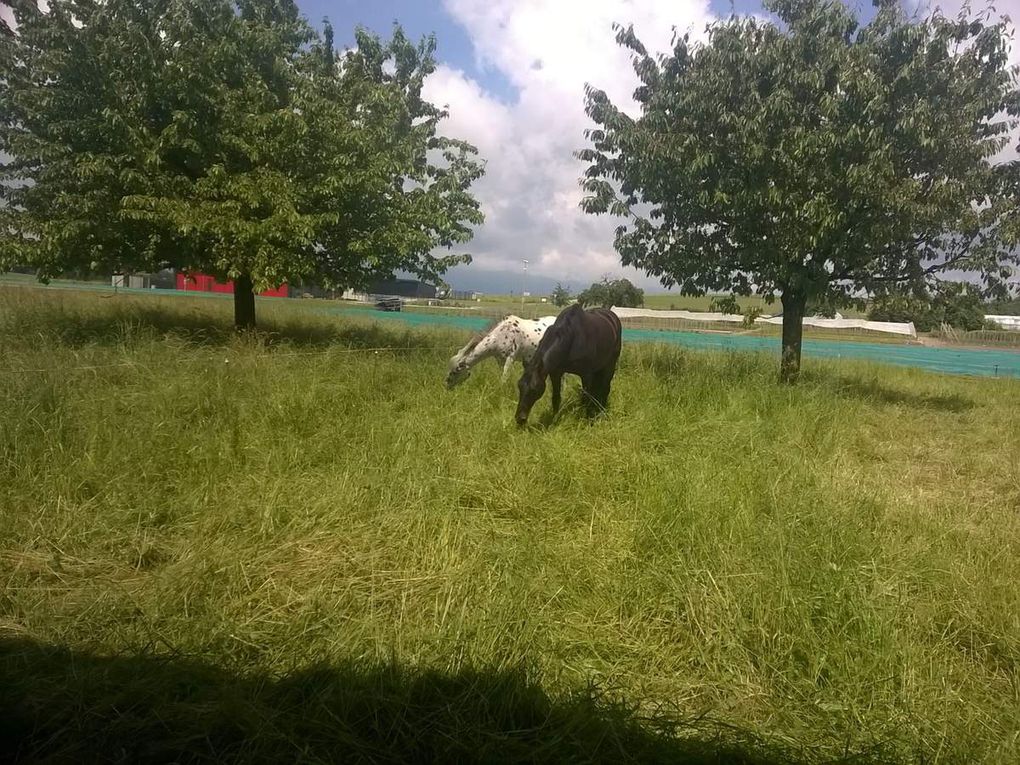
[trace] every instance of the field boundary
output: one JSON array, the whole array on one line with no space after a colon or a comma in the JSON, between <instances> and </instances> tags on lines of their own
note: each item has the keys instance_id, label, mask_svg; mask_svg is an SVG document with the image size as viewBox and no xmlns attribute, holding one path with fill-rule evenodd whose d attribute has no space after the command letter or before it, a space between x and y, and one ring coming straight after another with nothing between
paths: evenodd
<instances>
[{"instance_id":1,"label":"field boundary","mask_svg":"<svg viewBox=\"0 0 1020 765\"><path fill-rule=\"evenodd\" d=\"M1020 350L1001 348L994 349L869 342L856 340L848 341L805 337L802 350L805 357L858 360L916 368L932 372L959 375L1020 378ZM398 312L379 312L366 305L362 307L333 305L333 301L305 301L274 297L258 297L259 302L300 306L316 314L356 318L380 323L397 322L409 327L449 329L476 332L491 324L492 315L465 316L414 311ZM778 335L712 333L663 329L641 329L624 327L624 339L631 342L655 342L700 350L779 353L780 339ZM179 297L195 296L213 299L230 299L230 295L210 293L118 288L117 292L132 296ZM0 280L0 284L37 289L86 290L114 295L113 289L107 285L86 286L62 285L46 286Z\"/></svg>"}]
</instances>

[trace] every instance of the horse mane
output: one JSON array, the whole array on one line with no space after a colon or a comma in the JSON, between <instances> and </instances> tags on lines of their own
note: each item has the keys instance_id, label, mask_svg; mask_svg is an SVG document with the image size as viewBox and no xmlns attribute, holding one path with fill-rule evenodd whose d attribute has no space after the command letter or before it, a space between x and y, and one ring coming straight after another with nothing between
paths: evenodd
<instances>
[{"instance_id":1,"label":"horse mane","mask_svg":"<svg viewBox=\"0 0 1020 765\"><path fill-rule=\"evenodd\" d=\"M584 331L578 331L578 325L583 319L587 311L580 305L575 303L558 315L556 321L545 332L532 361L540 362L545 366L547 354L555 348L557 354L567 354L574 356L584 352L587 347L588 340L584 336Z\"/></svg>"}]
</instances>

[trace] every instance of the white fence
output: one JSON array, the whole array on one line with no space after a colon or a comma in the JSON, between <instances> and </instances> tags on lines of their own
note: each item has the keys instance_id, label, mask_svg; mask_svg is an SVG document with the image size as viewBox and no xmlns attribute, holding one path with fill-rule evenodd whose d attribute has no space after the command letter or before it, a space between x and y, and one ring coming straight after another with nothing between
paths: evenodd
<instances>
[{"instance_id":1,"label":"white fence","mask_svg":"<svg viewBox=\"0 0 1020 765\"><path fill-rule=\"evenodd\" d=\"M687 321L711 323L742 323L744 319L742 315L713 312L699 312L680 310L660 310L636 308L626 308L613 306L612 310L622 319L631 318L678 319ZM913 337L917 334L913 323L880 322L857 319L848 319L840 317L830 319L816 316L804 317L803 325L828 329L855 329ZM758 317L756 323L782 325L782 316Z\"/></svg>"},{"instance_id":2,"label":"white fence","mask_svg":"<svg viewBox=\"0 0 1020 765\"><path fill-rule=\"evenodd\" d=\"M621 318L639 318L676 319L699 322L726 322L739 324L743 322L743 317L739 314L729 314L713 312L698 312L682 310L662 310L638 308L629 308L613 306L611 310Z\"/></svg>"},{"instance_id":3,"label":"white fence","mask_svg":"<svg viewBox=\"0 0 1020 765\"><path fill-rule=\"evenodd\" d=\"M985 315L984 318L988 321L994 322L996 324L1005 329L1012 330L1020 330L1020 316L1012 315Z\"/></svg>"}]
</instances>

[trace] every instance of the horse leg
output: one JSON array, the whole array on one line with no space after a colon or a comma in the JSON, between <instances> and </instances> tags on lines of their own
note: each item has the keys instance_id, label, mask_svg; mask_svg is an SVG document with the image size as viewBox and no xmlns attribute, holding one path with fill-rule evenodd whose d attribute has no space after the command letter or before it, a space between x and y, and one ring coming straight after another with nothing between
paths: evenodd
<instances>
[{"instance_id":1,"label":"horse leg","mask_svg":"<svg viewBox=\"0 0 1020 765\"><path fill-rule=\"evenodd\" d=\"M592 374L591 381L589 416L595 416L607 410L610 386L614 370L610 369L604 369Z\"/></svg>"},{"instance_id":2,"label":"horse leg","mask_svg":"<svg viewBox=\"0 0 1020 765\"><path fill-rule=\"evenodd\" d=\"M511 352L506 358L503 365L502 378L502 382L505 382L508 378L511 372L513 365L514 360L514 356Z\"/></svg>"},{"instance_id":3,"label":"horse leg","mask_svg":"<svg viewBox=\"0 0 1020 765\"><path fill-rule=\"evenodd\" d=\"M586 416L592 417L594 413L594 406L597 400L595 396L596 392L597 374L588 374L581 377L582 385L582 396L584 403Z\"/></svg>"},{"instance_id":4,"label":"horse leg","mask_svg":"<svg viewBox=\"0 0 1020 765\"><path fill-rule=\"evenodd\" d=\"M601 383L599 393L599 403L603 411L608 410L608 403L611 385L615 372L615 366L603 371L600 373Z\"/></svg>"},{"instance_id":5,"label":"horse leg","mask_svg":"<svg viewBox=\"0 0 1020 765\"><path fill-rule=\"evenodd\" d=\"M558 411L561 403L561 396L562 374L551 374L550 378L552 386L552 410L555 415Z\"/></svg>"}]
</instances>

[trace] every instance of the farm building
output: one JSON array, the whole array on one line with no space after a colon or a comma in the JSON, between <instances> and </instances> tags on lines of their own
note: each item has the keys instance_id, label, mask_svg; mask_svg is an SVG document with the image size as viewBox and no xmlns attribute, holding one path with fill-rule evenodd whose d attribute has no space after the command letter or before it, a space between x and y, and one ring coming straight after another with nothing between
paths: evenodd
<instances>
[{"instance_id":1,"label":"farm building","mask_svg":"<svg viewBox=\"0 0 1020 765\"><path fill-rule=\"evenodd\" d=\"M381 295L411 298L420 298L433 299L437 297L437 290L435 286L417 280L407 279L391 279L377 281L369 286L367 293L374 295Z\"/></svg>"},{"instance_id":2,"label":"farm building","mask_svg":"<svg viewBox=\"0 0 1020 765\"><path fill-rule=\"evenodd\" d=\"M390 279L376 281L363 290L351 288L344 290L342 294L342 299L367 301L382 297L395 297L407 299L435 299L440 296L439 290L433 285L410 279Z\"/></svg>"},{"instance_id":3,"label":"farm building","mask_svg":"<svg viewBox=\"0 0 1020 765\"><path fill-rule=\"evenodd\" d=\"M229 281L224 283L217 281L214 277L203 274L186 274L179 271L176 276L176 288L183 291L233 294L234 289L233 282ZM288 287L285 283L276 288L258 293L262 296L281 297L289 297Z\"/></svg>"},{"instance_id":4,"label":"farm building","mask_svg":"<svg viewBox=\"0 0 1020 765\"><path fill-rule=\"evenodd\" d=\"M437 297L441 299L462 300L474 300L481 297L482 293L471 290L442 289L437 291Z\"/></svg>"},{"instance_id":5,"label":"farm building","mask_svg":"<svg viewBox=\"0 0 1020 765\"><path fill-rule=\"evenodd\" d=\"M153 273L114 273L111 277L111 285L116 288L143 289L175 289L175 273L169 269L164 269Z\"/></svg>"}]
</instances>

